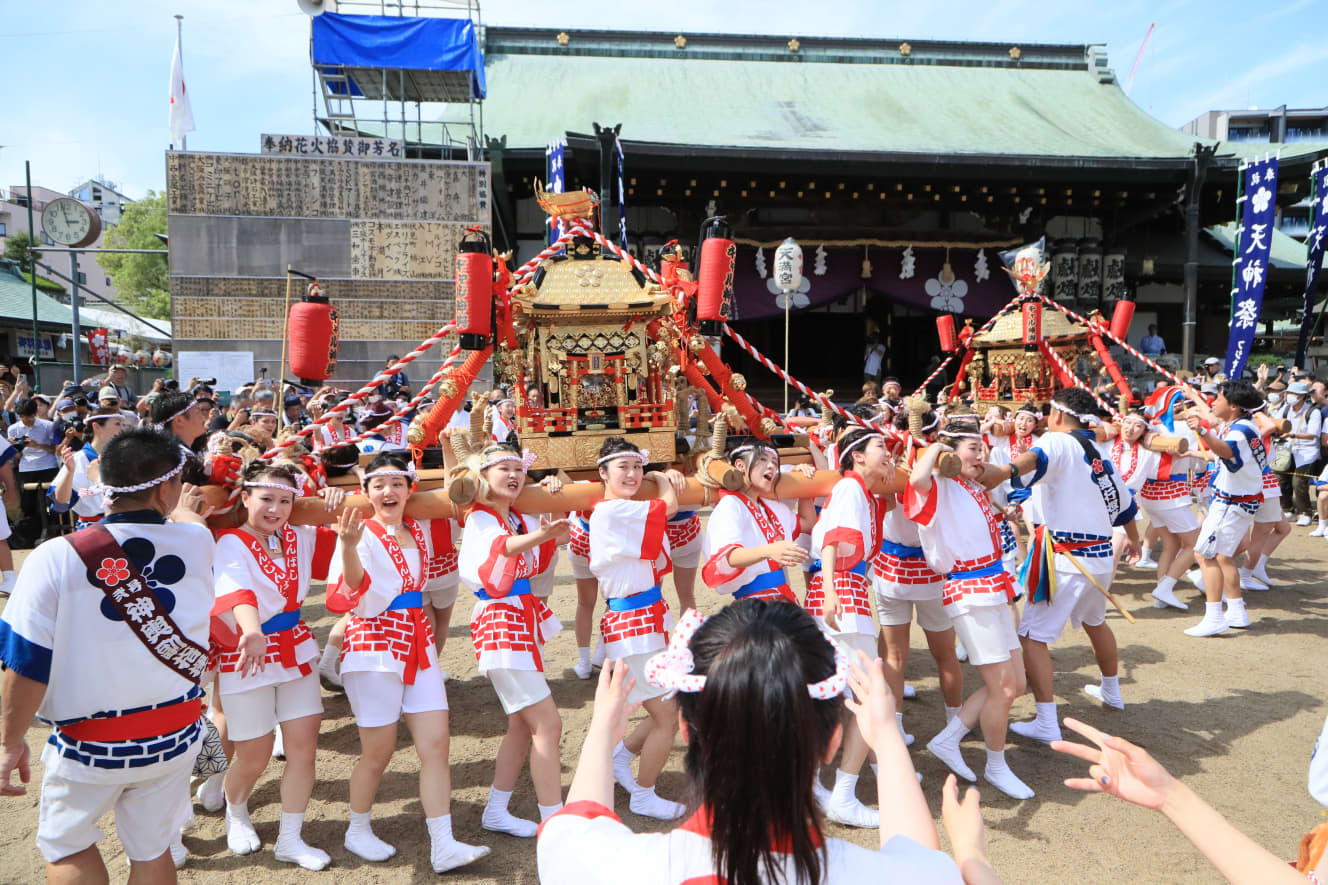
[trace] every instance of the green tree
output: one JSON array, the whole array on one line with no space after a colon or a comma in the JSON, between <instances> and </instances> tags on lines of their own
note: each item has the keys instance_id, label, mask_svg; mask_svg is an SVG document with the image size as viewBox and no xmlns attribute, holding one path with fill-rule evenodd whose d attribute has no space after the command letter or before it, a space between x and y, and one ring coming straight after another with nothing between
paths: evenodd
<instances>
[{"instance_id":1,"label":"green tree","mask_svg":"<svg viewBox=\"0 0 1328 885\"><path fill-rule=\"evenodd\" d=\"M26 231L22 231L7 237L4 257L17 263L20 268L26 275L33 272L36 255L33 249L35 242L31 234Z\"/></svg>"},{"instance_id":2,"label":"green tree","mask_svg":"<svg viewBox=\"0 0 1328 885\"><path fill-rule=\"evenodd\" d=\"M170 306L168 265L164 255L102 253L97 259L114 284L119 298L127 307L149 318L170 319ZM156 234L165 234L167 230L166 194L149 191L146 198L128 205L117 225L111 228L104 238L106 248L141 249L164 249Z\"/></svg>"}]
</instances>

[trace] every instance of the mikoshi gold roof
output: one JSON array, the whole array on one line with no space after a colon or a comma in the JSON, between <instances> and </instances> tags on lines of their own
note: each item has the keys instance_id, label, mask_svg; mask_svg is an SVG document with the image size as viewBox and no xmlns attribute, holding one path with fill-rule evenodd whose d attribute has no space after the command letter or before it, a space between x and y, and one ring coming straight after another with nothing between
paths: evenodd
<instances>
[{"instance_id":1,"label":"mikoshi gold roof","mask_svg":"<svg viewBox=\"0 0 1328 885\"><path fill-rule=\"evenodd\" d=\"M973 336L970 346L998 346L1022 343L1023 327L1021 311L1015 310L1002 316L987 330ZM1073 321L1061 311L1044 305L1041 317L1041 329L1042 337L1050 342L1086 336L1089 332L1088 327Z\"/></svg>"},{"instance_id":2,"label":"mikoshi gold roof","mask_svg":"<svg viewBox=\"0 0 1328 885\"><path fill-rule=\"evenodd\" d=\"M584 256L549 259L542 263L541 271L515 295L513 300L528 314L592 311L597 314L623 312L638 314L666 313L672 310L672 302L668 294L655 284L640 277L626 261L595 254L593 248L580 242L568 247Z\"/></svg>"}]
</instances>

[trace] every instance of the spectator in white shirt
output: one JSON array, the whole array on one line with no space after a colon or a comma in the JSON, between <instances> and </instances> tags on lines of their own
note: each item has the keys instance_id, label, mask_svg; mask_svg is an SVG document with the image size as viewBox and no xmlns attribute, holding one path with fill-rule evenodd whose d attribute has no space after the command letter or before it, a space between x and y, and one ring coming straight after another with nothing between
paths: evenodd
<instances>
[{"instance_id":1,"label":"spectator in white shirt","mask_svg":"<svg viewBox=\"0 0 1328 885\"><path fill-rule=\"evenodd\" d=\"M1311 502L1309 494L1309 482L1319 474L1320 438L1322 430L1322 413L1309 400L1309 384L1304 381L1294 381L1287 389L1286 406L1282 416L1291 422L1291 430L1285 437L1290 443L1293 462L1291 470L1279 474L1284 508L1288 514L1298 514L1297 526L1308 526L1317 510L1316 502Z\"/></svg>"},{"instance_id":2,"label":"spectator in white shirt","mask_svg":"<svg viewBox=\"0 0 1328 885\"><path fill-rule=\"evenodd\" d=\"M58 441L53 423L38 417L39 404L35 397L21 402L17 410L19 422L8 427L8 438L11 443L23 443L18 469L22 517L14 528L15 546L23 547L35 544L41 532L41 509L44 505L44 494L24 488L26 484L52 481L59 470L60 462L56 454Z\"/></svg>"}]
</instances>

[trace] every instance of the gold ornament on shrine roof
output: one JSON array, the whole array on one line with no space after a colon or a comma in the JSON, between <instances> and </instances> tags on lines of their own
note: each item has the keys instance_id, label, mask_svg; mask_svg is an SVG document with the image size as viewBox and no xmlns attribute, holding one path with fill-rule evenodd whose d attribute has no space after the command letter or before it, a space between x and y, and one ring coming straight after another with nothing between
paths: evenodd
<instances>
[{"instance_id":1,"label":"gold ornament on shrine roof","mask_svg":"<svg viewBox=\"0 0 1328 885\"><path fill-rule=\"evenodd\" d=\"M1009 48L1009 55L1012 60L1019 60L1022 54L1020 48L1016 46Z\"/></svg>"},{"instance_id":2,"label":"gold ornament on shrine roof","mask_svg":"<svg viewBox=\"0 0 1328 885\"><path fill-rule=\"evenodd\" d=\"M556 36L556 40L560 46L567 46L570 41L570 36L567 32L563 31Z\"/></svg>"},{"instance_id":3,"label":"gold ornament on shrine roof","mask_svg":"<svg viewBox=\"0 0 1328 885\"><path fill-rule=\"evenodd\" d=\"M907 57L911 55L911 46L908 42L900 43L899 52L901 56Z\"/></svg>"},{"instance_id":4,"label":"gold ornament on shrine roof","mask_svg":"<svg viewBox=\"0 0 1328 885\"><path fill-rule=\"evenodd\" d=\"M787 44L789 51L794 52L798 52L800 48L800 41L796 37L789 40Z\"/></svg>"},{"instance_id":5,"label":"gold ornament on shrine roof","mask_svg":"<svg viewBox=\"0 0 1328 885\"><path fill-rule=\"evenodd\" d=\"M674 44L677 49L681 50L685 48L687 44L687 39L682 35L680 34L674 37Z\"/></svg>"}]
</instances>

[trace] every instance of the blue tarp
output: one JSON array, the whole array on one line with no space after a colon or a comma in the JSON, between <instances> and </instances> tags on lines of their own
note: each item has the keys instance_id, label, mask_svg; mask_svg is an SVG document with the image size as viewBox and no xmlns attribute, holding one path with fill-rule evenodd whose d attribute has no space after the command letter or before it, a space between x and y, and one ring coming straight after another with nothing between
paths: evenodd
<instances>
[{"instance_id":1,"label":"blue tarp","mask_svg":"<svg viewBox=\"0 0 1328 885\"><path fill-rule=\"evenodd\" d=\"M470 73L475 98L485 98L484 63L472 21L458 19L384 16L348 15L329 12L313 18L313 58L314 64L429 71L464 71Z\"/></svg>"}]
</instances>

